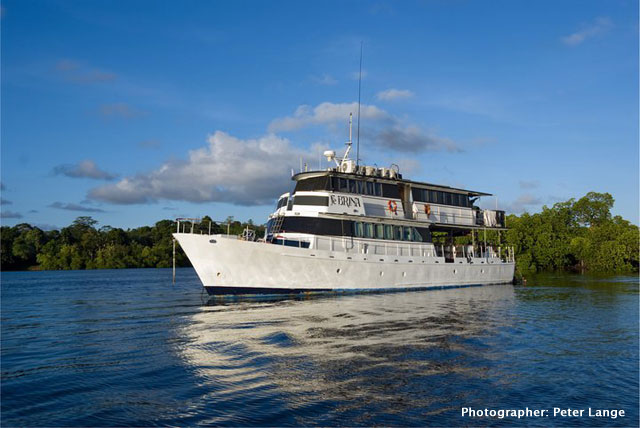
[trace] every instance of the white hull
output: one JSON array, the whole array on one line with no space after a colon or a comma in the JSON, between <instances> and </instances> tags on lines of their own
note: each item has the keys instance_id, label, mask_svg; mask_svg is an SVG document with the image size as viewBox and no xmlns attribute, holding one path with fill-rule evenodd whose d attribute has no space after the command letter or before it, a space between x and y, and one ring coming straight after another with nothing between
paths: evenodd
<instances>
[{"instance_id":1,"label":"white hull","mask_svg":"<svg viewBox=\"0 0 640 428\"><path fill-rule=\"evenodd\" d=\"M359 290L378 290L508 283L513 279L515 265L511 262L504 262L497 258L485 259L475 258L471 264L465 259L456 259L456 263L445 263L443 258L406 256L382 256L347 252L300 248L246 241L223 235L204 235L177 233L174 235L190 260L207 291L224 291L220 287L239 290L257 289L266 292L274 290L290 291Z\"/></svg>"}]
</instances>

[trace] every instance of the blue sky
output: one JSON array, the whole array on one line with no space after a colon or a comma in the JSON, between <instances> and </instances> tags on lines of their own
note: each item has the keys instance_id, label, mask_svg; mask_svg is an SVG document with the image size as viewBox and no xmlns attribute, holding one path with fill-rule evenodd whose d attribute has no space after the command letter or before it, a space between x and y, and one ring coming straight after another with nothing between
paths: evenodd
<instances>
[{"instance_id":1,"label":"blue sky","mask_svg":"<svg viewBox=\"0 0 640 428\"><path fill-rule=\"evenodd\" d=\"M616 200L614 212L638 224L638 2L633 0L587 1L301 1L3 1L2 5L1 120L2 225L27 222L49 228L66 226L79 215L91 215L103 225L126 228L152 224L163 218L206 215L264 222L277 196L290 188L290 170L299 168L300 158L317 168L319 154L328 147L343 151L348 135L348 113L356 113L360 43L364 49L362 91L361 152L363 163L381 166L397 163L407 178L495 193L500 207L510 212L535 212L558 201L581 197L589 191L610 192ZM488 206L495 206L493 198L483 201Z\"/></svg>"}]
</instances>

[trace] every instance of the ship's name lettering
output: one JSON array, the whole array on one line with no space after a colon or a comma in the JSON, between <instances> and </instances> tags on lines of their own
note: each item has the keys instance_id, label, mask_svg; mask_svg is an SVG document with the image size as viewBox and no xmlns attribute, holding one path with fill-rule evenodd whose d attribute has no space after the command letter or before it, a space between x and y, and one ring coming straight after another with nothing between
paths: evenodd
<instances>
[{"instance_id":1,"label":"ship's name lettering","mask_svg":"<svg viewBox=\"0 0 640 428\"><path fill-rule=\"evenodd\" d=\"M348 207L357 207L357 208L361 207L360 199L354 197L346 196L334 195L330 195L331 205L340 205Z\"/></svg>"}]
</instances>

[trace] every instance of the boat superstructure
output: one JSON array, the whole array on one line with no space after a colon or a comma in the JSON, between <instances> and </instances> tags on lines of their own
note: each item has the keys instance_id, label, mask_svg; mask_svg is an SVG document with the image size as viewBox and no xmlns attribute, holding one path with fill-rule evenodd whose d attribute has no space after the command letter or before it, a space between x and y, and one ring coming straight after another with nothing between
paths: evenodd
<instances>
[{"instance_id":1,"label":"boat superstructure","mask_svg":"<svg viewBox=\"0 0 640 428\"><path fill-rule=\"evenodd\" d=\"M298 292L303 291L399 289L473 285L512 282L515 264L512 249L488 246L479 239L480 232L488 230L505 231L504 211L480 209L475 203L479 197L491 195L486 193L404 179L396 165L386 168L359 165L349 157L351 145L349 141L345 155L338 159L334 151L326 151L325 156L336 165L323 170L300 172L292 176L296 188L279 196L274 213L269 216L265 236L258 240L220 234L201 235L179 231L174 235L191 261L208 293ZM455 245L455 238L463 235L471 236L470 242L464 245Z\"/></svg>"}]
</instances>

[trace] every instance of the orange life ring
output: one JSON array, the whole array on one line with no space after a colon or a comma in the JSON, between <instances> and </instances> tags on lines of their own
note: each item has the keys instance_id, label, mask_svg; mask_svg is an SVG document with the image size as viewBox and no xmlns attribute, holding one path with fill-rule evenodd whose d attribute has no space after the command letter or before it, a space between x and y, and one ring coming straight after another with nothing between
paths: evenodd
<instances>
[{"instance_id":1,"label":"orange life ring","mask_svg":"<svg viewBox=\"0 0 640 428\"><path fill-rule=\"evenodd\" d=\"M390 200L388 203L389 210L395 214L397 214L397 203L394 201Z\"/></svg>"},{"instance_id":2,"label":"orange life ring","mask_svg":"<svg viewBox=\"0 0 640 428\"><path fill-rule=\"evenodd\" d=\"M425 204L424 209L426 215L429 216L431 212L431 209L429 204Z\"/></svg>"}]
</instances>

